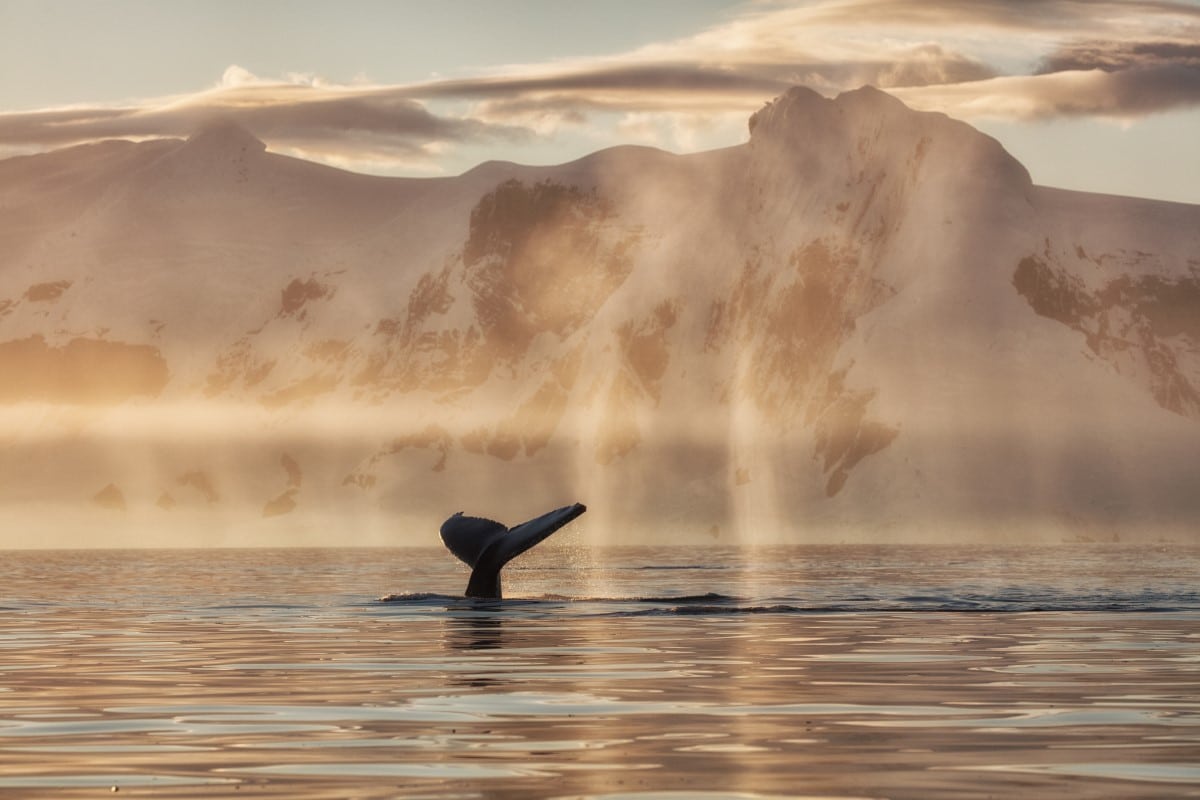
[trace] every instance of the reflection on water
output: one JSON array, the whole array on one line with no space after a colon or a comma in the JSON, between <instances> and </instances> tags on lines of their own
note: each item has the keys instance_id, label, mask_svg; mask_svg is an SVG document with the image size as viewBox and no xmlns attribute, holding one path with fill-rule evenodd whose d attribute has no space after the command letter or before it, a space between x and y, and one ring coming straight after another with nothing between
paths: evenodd
<instances>
[{"instance_id":1,"label":"reflection on water","mask_svg":"<svg viewBox=\"0 0 1200 800\"><path fill-rule=\"evenodd\" d=\"M503 618L500 607L489 613L481 613L451 614L447 616L445 644L451 649L468 650L479 650L500 649L503 644ZM502 604L497 600L497 606Z\"/></svg>"},{"instance_id":2,"label":"reflection on water","mask_svg":"<svg viewBox=\"0 0 1200 800\"><path fill-rule=\"evenodd\" d=\"M1089 796L1156 797L1200 791L1200 559L1195 551L991 551L973 554L915 549L796 548L754 552L643 550L596 554L578 569L564 569L553 550L514 566L505 583L517 600L471 601L457 596L466 577L442 551L381 551L13 553L0 571L0 797L93 797L114 787L133 796L207 797L517 797L675 798Z\"/></svg>"}]
</instances>

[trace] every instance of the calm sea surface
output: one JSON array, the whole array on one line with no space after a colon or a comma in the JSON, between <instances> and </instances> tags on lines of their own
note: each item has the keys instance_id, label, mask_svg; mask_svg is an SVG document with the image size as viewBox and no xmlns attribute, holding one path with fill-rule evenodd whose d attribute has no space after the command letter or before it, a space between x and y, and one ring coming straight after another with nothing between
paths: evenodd
<instances>
[{"instance_id":1,"label":"calm sea surface","mask_svg":"<svg viewBox=\"0 0 1200 800\"><path fill-rule=\"evenodd\" d=\"M1121 549L1095 546L1010 550L837 547L588 550L546 543L506 569L504 602L464 601L466 571L443 550L291 550L12 552L0 554L0 796L26 798L123 796L337 798L433 797L770 798L1200 797L1200 550L1170 546Z\"/></svg>"}]
</instances>

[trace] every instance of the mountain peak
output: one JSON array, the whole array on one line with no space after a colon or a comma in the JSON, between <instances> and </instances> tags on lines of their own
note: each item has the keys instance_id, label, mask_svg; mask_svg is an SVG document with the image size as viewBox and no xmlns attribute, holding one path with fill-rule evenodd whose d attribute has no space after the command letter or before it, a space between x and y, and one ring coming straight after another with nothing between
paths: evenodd
<instances>
[{"instance_id":1,"label":"mountain peak","mask_svg":"<svg viewBox=\"0 0 1200 800\"><path fill-rule=\"evenodd\" d=\"M830 99L807 87L794 86L750 116L749 125L752 141L763 138L790 137L798 127L808 131L827 131L845 125L849 118L874 117L921 116L922 112L915 111L894 96L873 86L865 86L839 94L836 98Z\"/></svg>"},{"instance_id":2,"label":"mountain peak","mask_svg":"<svg viewBox=\"0 0 1200 800\"><path fill-rule=\"evenodd\" d=\"M246 181L266 148L265 144L242 126L227 118L216 118L201 126L182 144L176 143L171 150L153 162L151 167L143 176L144 180L198 181L202 183L222 183L232 179L238 182Z\"/></svg>"},{"instance_id":3,"label":"mountain peak","mask_svg":"<svg viewBox=\"0 0 1200 800\"><path fill-rule=\"evenodd\" d=\"M753 114L749 119L750 147L774 170L783 162L801 166L808 181L818 174L830 175L830 186L846 180L860 181L865 174L894 178L911 171L934 166L943 179L957 185L977 179L981 185L1007 186L1022 193L1031 183L1028 173L998 142L969 125L940 113L915 110L885 91L867 85L829 99L806 87L795 86Z\"/></svg>"},{"instance_id":4,"label":"mountain peak","mask_svg":"<svg viewBox=\"0 0 1200 800\"><path fill-rule=\"evenodd\" d=\"M895 96L874 86L864 85L856 89L840 93L833 102L843 107L850 106L868 107L878 111L913 111Z\"/></svg>"},{"instance_id":5,"label":"mountain peak","mask_svg":"<svg viewBox=\"0 0 1200 800\"><path fill-rule=\"evenodd\" d=\"M748 124L752 141L784 125L786 121L818 116L829 101L817 92L806 87L797 85L790 88L783 94L764 105L761 109L750 116Z\"/></svg>"},{"instance_id":6,"label":"mountain peak","mask_svg":"<svg viewBox=\"0 0 1200 800\"><path fill-rule=\"evenodd\" d=\"M219 118L200 127L188 138L186 146L190 150L201 150L236 154L243 153L247 154L261 152L266 149L266 145L249 131L230 118Z\"/></svg>"}]
</instances>

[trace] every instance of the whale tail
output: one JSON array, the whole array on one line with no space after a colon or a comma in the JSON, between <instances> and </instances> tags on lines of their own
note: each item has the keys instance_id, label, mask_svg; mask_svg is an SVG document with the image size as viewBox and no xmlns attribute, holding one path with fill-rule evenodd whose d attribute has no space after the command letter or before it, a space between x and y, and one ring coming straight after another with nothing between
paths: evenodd
<instances>
[{"instance_id":1,"label":"whale tail","mask_svg":"<svg viewBox=\"0 0 1200 800\"><path fill-rule=\"evenodd\" d=\"M481 518L464 516L462 512L455 513L442 524L440 534L444 543L453 554L473 569L465 593L467 597L501 599L500 571L510 561L539 543L586 511L586 506L576 503L547 513L509 529L497 522Z\"/></svg>"}]
</instances>

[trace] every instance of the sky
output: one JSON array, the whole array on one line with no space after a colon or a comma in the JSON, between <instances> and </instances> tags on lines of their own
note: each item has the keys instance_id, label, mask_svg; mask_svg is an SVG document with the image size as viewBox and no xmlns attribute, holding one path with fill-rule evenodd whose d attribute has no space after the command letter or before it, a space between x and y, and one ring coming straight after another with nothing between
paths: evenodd
<instances>
[{"instance_id":1,"label":"sky","mask_svg":"<svg viewBox=\"0 0 1200 800\"><path fill-rule=\"evenodd\" d=\"M490 158L534 164L560 163L612 145L634 143L686 153L744 142L748 115L795 83L831 96L869 83L893 93L915 108L948 113L994 136L1031 171L1035 183L1200 204L1200 0L814 0L805 3L768 0L393 0L234 0L0 0L0 158L112 138L185 137L214 119L232 118L269 144L269 149L363 172L394 175L454 175Z\"/></svg>"}]
</instances>

